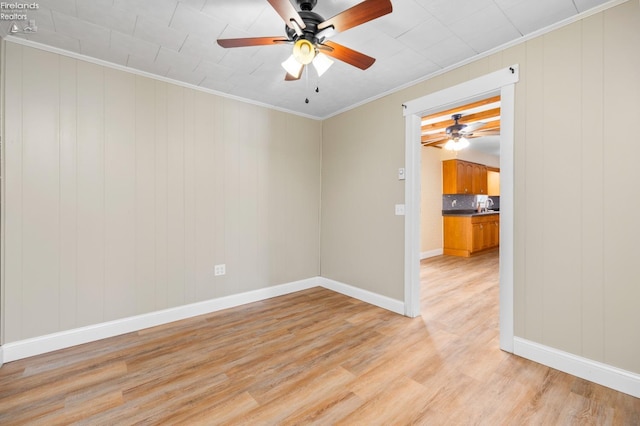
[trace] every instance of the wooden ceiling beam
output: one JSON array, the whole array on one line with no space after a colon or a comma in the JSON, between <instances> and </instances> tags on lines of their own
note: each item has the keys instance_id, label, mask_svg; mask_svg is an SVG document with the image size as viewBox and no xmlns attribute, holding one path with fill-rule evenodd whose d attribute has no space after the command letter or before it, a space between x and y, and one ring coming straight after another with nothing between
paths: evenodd
<instances>
[{"instance_id":1,"label":"wooden ceiling beam","mask_svg":"<svg viewBox=\"0 0 640 426\"><path fill-rule=\"evenodd\" d=\"M497 108L489 110L483 111L473 114L466 115L461 118L462 123L460 124L464 124L467 122L473 122L485 120L496 117L500 116L500 108ZM455 120L447 120L422 126L422 132L432 131L439 130L443 130L450 126L455 124Z\"/></svg>"},{"instance_id":2,"label":"wooden ceiling beam","mask_svg":"<svg viewBox=\"0 0 640 426\"><path fill-rule=\"evenodd\" d=\"M500 101L500 95L468 104L442 111L426 116L422 117L422 121L444 116L450 116L461 111L486 105Z\"/></svg>"},{"instance_id":3,"label":"wooden ceiling beam","mask_svg":"<svg viewBox=\"0 0 640 426\"><path fill-rule=\"evenodd\" d=\"M431 144L444 143L448 139L448 135L444 132L437 133L424 135L420 138L423 145L427 146ZM476 130L470 137L473 138L478 137L482 137L484 132L489 132L494 133L497 131L499 135L499 132L501 123L500 120L496 120L487 123L486 125Z\"/></svg>"}]
</instances>

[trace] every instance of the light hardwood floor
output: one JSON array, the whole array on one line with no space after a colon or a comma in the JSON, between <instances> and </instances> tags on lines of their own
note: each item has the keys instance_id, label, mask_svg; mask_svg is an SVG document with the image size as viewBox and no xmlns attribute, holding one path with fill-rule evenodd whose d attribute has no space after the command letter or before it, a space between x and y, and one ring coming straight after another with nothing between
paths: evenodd
<instances>
[{"instance_id":1,"label":"light hardwood floor","mask_svg":"<svg viewBox=\"0 0 640 426\"><path fill-rule=\"evenodd\" d=\"M553 425L557 424L640 425L640 400L499 351L498 346L498 308L497 251L466 259L443 256L422 261L422 316L411 320L330 291L318 288L6 364L0 370L0 424L76 424L98 425L131 424L302 424L389 425L420 424Z\"/></svg>"}]
</instances>

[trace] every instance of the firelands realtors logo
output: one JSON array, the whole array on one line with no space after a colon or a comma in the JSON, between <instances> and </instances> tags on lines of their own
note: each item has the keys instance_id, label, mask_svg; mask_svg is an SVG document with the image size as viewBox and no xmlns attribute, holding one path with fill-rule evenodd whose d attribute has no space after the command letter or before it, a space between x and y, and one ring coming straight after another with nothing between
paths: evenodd
<instances>
[{"instance_id":1,"label":"firelands realtors logo","mask_svg":"<svg viewBox=\"0 0 640 426\"><path fill-rule=\"evenodd\" d=\"M0 20L11 21L25 21L29 19L26 12L39 9L39 3L29 3L7 2L0 2Z\"/></svg>"}]
</instances>

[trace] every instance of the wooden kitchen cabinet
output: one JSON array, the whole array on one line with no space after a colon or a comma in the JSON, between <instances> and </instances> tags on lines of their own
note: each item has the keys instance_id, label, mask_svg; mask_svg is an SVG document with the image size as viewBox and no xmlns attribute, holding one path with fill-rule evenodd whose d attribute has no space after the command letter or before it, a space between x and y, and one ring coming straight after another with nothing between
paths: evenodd
<instances>
[{"instance_id":1,"label":"wooden kitchen cabinet","mask_svg":"<svg viewBox=\"0 0 640 426\"><path fill-rule=\"evenodd\" d=\"M450 255L468 257L476 253L499 246L499 222L500 218L499 214L485 214L474 216L452 215L443 217L444 235L444 243L443 254Z\"/></svg>"},{"instance_id":2,"label":"wooden kitchen cabinet","mask_svg":"<svg viewBox=\"0 0 640 426\"><path fill-rule=\"evenodd\" d=\"M443 194L465 194L470 193L471 187L471 176L467 170L467 164L468 163L456 160L443 161Z\"/></svg>"},{"instance_id":3,"label":"wooden kitchen cabinet","mask_svg":"<svg viewBox=\"0 0 640 426\"><path fill-rule=\"evenodd\" d=\"M487 194L487 168L485 165L477 164L473 163L472 168L472 178L471 182L472 190L472 194L480 194L484 195Z\"/></svg>"},{"instance_id":4,"label":"wooden kitchen cabinet","mask_svg":"<svg viewBox=\"0 0 640 426\"><path fill-rule=\"evenodd\" d=\"M500 196L500 170L495 168L491 168L487 167L487 194L490 196Z\"/></svg>"},{"instance_id":5,"label":"wooden kitchen cabinet","mask_svg":"<svg viewBox=\"0 0 640 426\"><path fill-rule=\"evenodd\" d=\"M499 215L495 215L493 220L487 224L488 229L487 230L487 248L491 248L499 246L500 224L499 219Z\"/></svg>"},{"instance_id":6,"label":"wooden kitchen cabinet","mask_svg":"<svg viewBox=\"0 0 640 426\"><path fill-rule=\"evenodd\" d=\"M487 194L487 167L483 165L460 160L445 160L443 163L443 194Z\"/></svg>"}]
</instances>

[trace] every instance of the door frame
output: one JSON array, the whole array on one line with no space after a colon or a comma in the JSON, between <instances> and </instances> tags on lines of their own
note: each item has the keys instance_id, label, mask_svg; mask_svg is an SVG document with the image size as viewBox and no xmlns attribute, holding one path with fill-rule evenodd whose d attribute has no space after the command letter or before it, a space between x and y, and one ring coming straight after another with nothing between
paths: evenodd
<instances>
[{"instance_id":1,"label":"door frame","mask_svg":"<svg viewBox=\"0 0 640 426\"><path fill-rule=\"evenodd\" d=\"M421 190L421 116L500 94L501 98L500 165L501 174L500 225L499 300L500 305L499 314L500 349L509 352L514 352L514 179L514 132L515 110L515 85L519 80L519 68L517 64L404 103L405 129L405 167L406 171L405 198L406 209L405 218L405 257L404 272L405 316L416 317L420 315L420 212Z\"/></svg>"}]
</instances>

